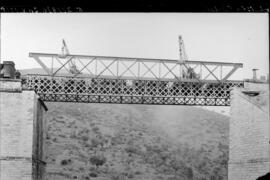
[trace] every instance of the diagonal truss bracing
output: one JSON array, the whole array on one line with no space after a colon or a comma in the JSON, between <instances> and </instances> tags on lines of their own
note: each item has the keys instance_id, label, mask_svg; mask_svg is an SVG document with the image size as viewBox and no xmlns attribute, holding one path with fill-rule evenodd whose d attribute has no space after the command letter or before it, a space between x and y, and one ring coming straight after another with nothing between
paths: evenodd
<instances>
[{"instance_id":1,"label":"diagonal truss bracing","mask_svg":"<svg viewBox=\"0 0 270 180\"><path fill-rule=\"evenodd\" d=\"M35 59L41 66L49 76L65 76L82 77L101 78L124 79L151 80L174 81L182 81L186 79L192 79L180 73L180 67L187 69L185 71L186 73L191 66L194 72L200 76L198 77L191 77L198 82L212 80L219 82L226 82L237 69L243 67L243 64L239 63L214 62L200 61L190 61L180 62L176 60L160 59L134 58L119 57L97 56L71 55L67 55L66 57L62 57L56 54L34 53L30 53L29 56ZM71 59L78 67L79 73L72 74L68 72L69 67L68 66ZM224 71L224 67L231 68L231 71ZM50 63L50 58L52 66L46 65ZM58 61L59 66L55 66Z\"/></svg>"},{"instance_id":2,"label":"diagonal truss bracing","mask_svg":"<svg viewBox=\"0 0 270 180\"><path fill-rule=\"evenodd\" d=\"M92 103L107 103L130 104L148 104L171 105L189 105L212 106L230 106L230 91L232 87L243 87L243 82L239 81L233 81L221 83L214 82L205 84L196 82L175 82L146 80L133 80L129 84L127 80L117 79L97 78L89 79L91 78L73 77L55 77L44 75L27 75L24 80L24 85L29 89L34 89L43 101L69 102Z\"/></svg>"},{"instance_id":3,"label":"diagonal truss bracing","mask_svg":"<svg viewBox=\"0 0 270 180\"><path fill-rule=\"evenodd\" d=\"M30 53L30 57L34 58L41 66L46 74L26 75L23 82L25 88L30 89L34 89L44 101L80 102L91 103L109 103L132 104L148 104L171 105L190 105L213 106L226 106L230 105L230 91L232 87L243 87L243 81L228 80L231 75L239 68L243 66L241 63L230 63L197 61L190 61L180 62L176 60L135 58L96 56L68 55L63 57L56 54ZM68 65L70 61L76 64L78 71L70 74ZM184 72L191 72L190 67L195 74L192 78L189 74L182 73L183 68L186 68ZM230 70L225 71L225 67Z\"/></svg>"}]
</instances>

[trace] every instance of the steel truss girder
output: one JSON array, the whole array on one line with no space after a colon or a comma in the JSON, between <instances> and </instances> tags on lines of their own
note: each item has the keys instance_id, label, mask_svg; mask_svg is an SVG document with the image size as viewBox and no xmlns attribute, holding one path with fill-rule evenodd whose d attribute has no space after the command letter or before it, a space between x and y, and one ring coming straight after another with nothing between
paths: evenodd
<instances>
[{"instance_id":1,"label":"steel truss girder","mask_svg":"<svg viewBox=\"0 0 270 180\"><path fill-rule=\"evenodd\" d=\"M70 102L93 103L107 103L130 104L148 104L171 105L187 105L210 106L230 106L230 91L232 87L243 87L243 81L229 81L222 83L213 82L203 83L187 81L179 82L174 82L151 80L132 80L130 84L127 82L131 80L96 78L95 79L76 77L58 77L35 75L28 75L24 78L23 85L28 89L34 89L41 98L42 100L47 101Z\"/></svg>"},{"instance_id":2,"label":"steel truss girder","mask_svg":"<svg viewBox=\"0 0 270 180\"><path fill-rule=\"evenodd\" d=\"M200 74L200 78L196 77L192 79L196 82L203 82L209 80L216 81L220 83L226 82L237 69L243 67L243 64L239 63L214 62L200 61L191 61L179 62L178 60L158 59L136 58L117 57L99 56L70 55L63 57L56 54L30 53L29 56L35 59L41 66L45 71L47 75L54 76L59 76L63 75L66 76L81 77L100 78L123 79L149 80L170 81L182 81L188 78L182 76L180 69L185 67L186 71L190 67L194 66L193 69L195 73ZM83 65L79 69L79 73L73 74L69 73L68 70L65 73L61 72L63 69L68 69L68 65L71 60L79 65ZM53 67L49 68L46 64L47 59L43 58L51 58L53 62L58 62L62 65L59 67ZM229 67L232 69L226 73L223 69L225 67ZM101 67L97 67L99 63ZM83 70L87 70L87 72L83 72ZM214 66L214 70L212 67L209 66ZM120 68L121 64L123 66ZM130 73L129 75L126 73ZM81 62L86 61L83 63Z\"/></svg>"}]
</instances>

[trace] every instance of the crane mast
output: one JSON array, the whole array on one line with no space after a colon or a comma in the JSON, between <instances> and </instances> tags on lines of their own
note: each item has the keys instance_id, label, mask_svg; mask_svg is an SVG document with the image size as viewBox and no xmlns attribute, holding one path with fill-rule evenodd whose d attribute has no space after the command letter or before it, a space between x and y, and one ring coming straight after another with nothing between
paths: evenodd
<instances>
[{"instance_id":1,"label":"crane mast","mask_svg":"<svg viewBox=\"0 0 270 180\"><path fill-rule=\"evenodd\" d=\"M81 73L77 68L76 64L75 64L74 60L71 60L69 63L69 72L73 74L81 74ZM61 56L64 57L65 57L70 54L69 51L69 50L64 39L62 41L62 52Z\"/></svg>"},{"instance_id":2,"label":"crane mast","mask_svg":"<svg viewBox=\"0 0 270 180\"><path fill-rule=\"evenodd\" d=\"M185 52L185 47L183 39L181 35L178 36L179 48L179 55L180 71L180 75L181 77L179 78L190 79L199 78L199 75L195 73L193 68L186 64L185 63L187 60L188 62L188 57L186 51Z\"/></svg>"},{"instance_id":3,"label":"crane mast","mask_svg":"<svg viewBox=\"0 0 270 180\"><path fill-rule=\"evenodd\" d=\"M180 34L178 38L179 44L179 58L180 62L183 62L188 60L188 57L185 50L184 42L181 35Z\"/></svg>"},{"instance_id":4,"label":"crane mast","mask_svg":"<svg viewBox=\"0 0 270 180\"><path fill-rule=\"evenodd\" d=\"M69 55L69 51L66 44L65 40L63 38L62 43L62 56L64 56Z\"/></svg>"},{"instance_id":5,"label":"crane mast","mask_svg":"<svg viewBox=\"0 0 270 180\"><path fill-rule=\"evenodd\" d=\"M178 36L179 50L179 56L180 70L179 68L180 74L180 78L186 78L187 74L187 72L183 66L183 63L188 60L188 59L185 49L184 42L181 35Z\"/></svg>"}]
</instances>

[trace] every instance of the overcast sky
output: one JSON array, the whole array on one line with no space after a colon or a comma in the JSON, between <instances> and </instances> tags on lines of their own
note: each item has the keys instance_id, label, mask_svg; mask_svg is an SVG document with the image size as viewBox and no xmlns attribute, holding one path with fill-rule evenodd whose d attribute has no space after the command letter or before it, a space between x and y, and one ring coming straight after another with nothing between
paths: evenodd
<instances>
[{"instance_id":1,"label":"overcast sky","mask_svg":"<svg viewBox=\"0 0 270 180\"><path fill-rule=\"evenodd\" d=\"M240 62L244 64L244 68L235 77L240 79L252 77L252 68L259 68L258 75L266 75L269 70L269 60L268 13L212 13L208 14L204 13L101 13L64 13L30 14L14 13L14 14L1 14L1 59L14 61L17 69L35 68L40 66L33 59L28 57L29 52L60 53L62 44L62 37L66 40L70 53L75 54L129 57L161 58L170 59L178 59L178 35L182 35L188 56L192 60L230 62Z\"/></svg>"}]
</instances>

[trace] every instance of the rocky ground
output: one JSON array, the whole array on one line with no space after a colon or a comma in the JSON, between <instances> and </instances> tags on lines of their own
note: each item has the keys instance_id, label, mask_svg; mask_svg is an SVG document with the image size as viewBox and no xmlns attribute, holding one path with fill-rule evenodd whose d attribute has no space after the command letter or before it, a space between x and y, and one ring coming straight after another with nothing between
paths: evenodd
<instances>
[{"instance_id":1,"label":"rocky ground","mask_svg":"<svg viewBox=\"0 0 270 180\"><path fill-rule=\"evenodd\" d=\"M47 159L46 180L68 180L72 179L85 180L183 180L187 179L202 180L218 180L227 179L228 143L229 121L228 117L217 113L190 106L166 106L99 104L59 103L50 103L46 102L49 110L45 117L47 124L46 147Z\"/></svg>"}]
</instances>

